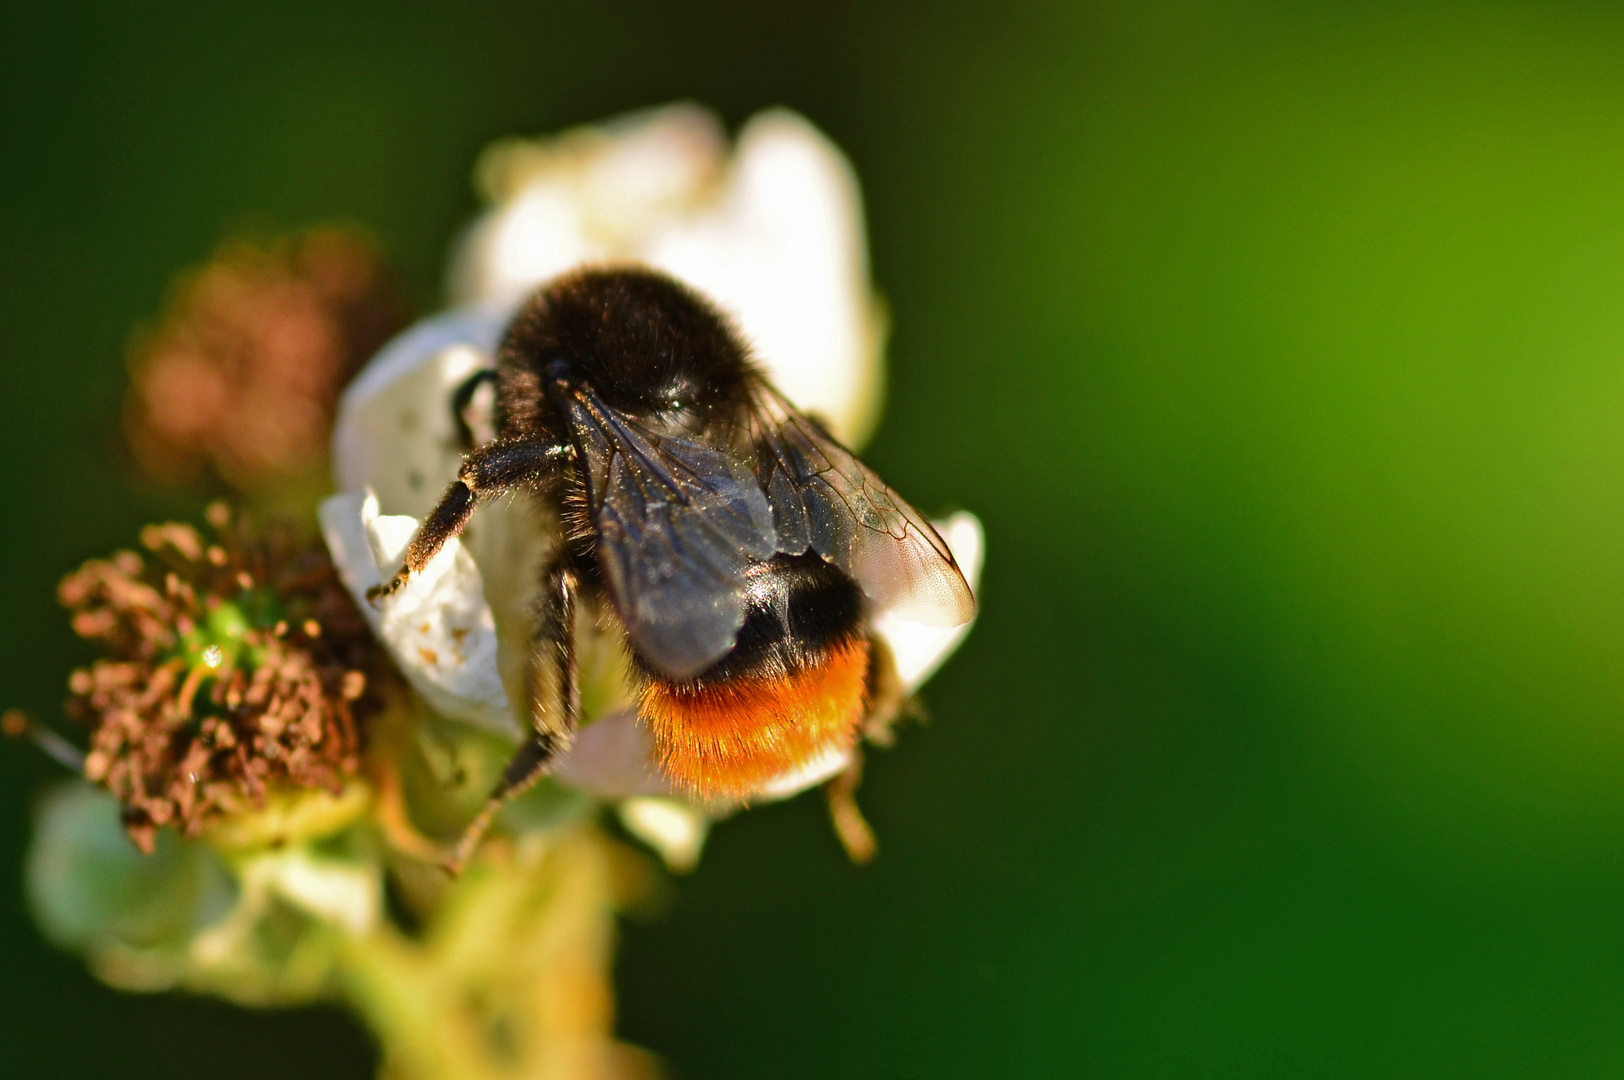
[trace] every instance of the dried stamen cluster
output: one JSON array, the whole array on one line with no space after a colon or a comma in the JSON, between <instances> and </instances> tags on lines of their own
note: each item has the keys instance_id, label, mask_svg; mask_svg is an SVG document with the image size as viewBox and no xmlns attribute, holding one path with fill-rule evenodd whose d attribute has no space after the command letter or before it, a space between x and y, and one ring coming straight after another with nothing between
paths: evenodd
<instances>
[{"instance_id":1,"label":"dried stamen cluster","mask_svg":"<svg viewBox=\"0 0 1624 1080\"><path fill-rule=\"evenodd\" d=\"M148 526L141 535L145 556L129 550L86 564L63 580L58 593L77 633L106 647L109 656L71 674L68 712L93 728L84 768L86 777L109 788L124 807L126 827L137 844L149 851L157 828L170 823L191 836L216 812L261 803L270 788L280 784L336 790L359 765L360 725L379 704L378 679L386 671L361 615L340 584L321 542L303 541L290 529L254 536L218 502L208 512L216 537L211 543L188 525Z\"/></svg>"}]
</instances>

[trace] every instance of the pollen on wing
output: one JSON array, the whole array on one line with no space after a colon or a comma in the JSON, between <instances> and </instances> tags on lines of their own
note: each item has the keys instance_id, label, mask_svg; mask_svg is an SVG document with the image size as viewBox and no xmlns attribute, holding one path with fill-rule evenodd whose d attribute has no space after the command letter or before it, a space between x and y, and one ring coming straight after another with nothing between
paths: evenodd
<instances>
[{"instance_id":1,"label":"pollen on wing","mask_svg":"<svg viewBox=\"0 0 1624 1080\"><path fill-rule=\"evenodd\" d=\"M808 762L829 749L849 745L855 736L866 706L867 642L858 640L839 646L821 665L781 678L741 677L696 689L652 681L643 693L640 712L651 731L662 769L671 780L702 798L745 796L770 780Z\"/></svg>"}]
</instances>

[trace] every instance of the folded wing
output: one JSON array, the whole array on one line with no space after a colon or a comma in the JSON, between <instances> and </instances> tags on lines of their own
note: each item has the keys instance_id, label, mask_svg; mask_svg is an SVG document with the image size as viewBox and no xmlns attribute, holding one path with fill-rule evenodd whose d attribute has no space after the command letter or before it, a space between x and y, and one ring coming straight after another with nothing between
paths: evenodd
<instances>
[{"instance_id":1,"label":"folded wing","mask_svg":"<svg viewBox=\"0 0 1624 1080\"><path fill-rule=\"evenodd\" d=\"M948 547L927 521L819 425L798 412L773 388L760 382L752 398L752 436L757 452L757 475L769 503L778 551L794 555L811 550L848 573L879 608L891 611L908 620L934 626L957 626L973 618L976 601Z\"/></svg>"},{"instance_id":2,"label":"folded wing","mask_svg":"<svg viewBox=\"0 0 1624 1080\"><path fill-rule=\"evenodd\" d=\"M576 387L564 403L581 451L602 568L615 609L641 657L672 679L690 678L723 657L732 647L744 619L745 571L751 564L771 557L778 548L771 511L748 461L719 448L684 439L658 436L604 407L588 387Z\"/></svg>"}]
</instances>

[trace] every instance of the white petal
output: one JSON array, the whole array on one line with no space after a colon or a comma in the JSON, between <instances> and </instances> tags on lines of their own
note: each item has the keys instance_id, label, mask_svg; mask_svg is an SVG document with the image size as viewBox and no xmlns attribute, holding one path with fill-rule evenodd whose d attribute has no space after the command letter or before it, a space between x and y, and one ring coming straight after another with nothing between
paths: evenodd
<instances>
[{"instance_id":1,"label":"white petal","mask_svg":"<svg viewBox=\"0 0 1624 1080\"><path fill-rule=\"evenodd\" d=\"M483 226L476 225L468 243L478 252L476 263L486 268L486 278L465 282L469 272L452 271L454 297L461 301L467 293L516 301L536 285L582 263L606 257L585 233L578 200L566 186L545 184L523 192Z\"/></svg>"},{"instance_id":2,"label":"white petal","mask_svg":"<svg viewBox=\"0 0 1624 1080\"><path fill-rule=\"evenodd\" d=\"M849 748L831 747L814 759L767 782L757 791L755 799L770 801L786 799L817 785L844 771L851 762L852 752Z\"/></svg>"},{"instance_id":3,"label":"white petal","mask_svg":"<svg viewBox=\"0 0 1624 1080\"><path fill-rule=\"evenodd\" d=\"M893 613L882 612L874 619L874 631L889 647L895 659L897 672L907 692L911 693L933 674L969 633L974 621L955 627L947 628L928 626L903 619ZM932 523L947 543L974 594L979 588L979 579L984 557L984 533L979 519L967 512L959 512L944 520Z\"/></svg>"},{"instance_id":4,"label":"white petal","mask_svg":"<svg viewBox=\"0 0 1624 1080\"><path fill-rule=\"evenodd\" d=\"M619 816L627 829L657 851L670 869L677 872L686 872L695 868L709 829L710 819L703 811L686 802L671 798L641 797L626 800L619 808Z\"/></svg>"},{"instance_id":5,"label":"white petal","mask_svg":"<svg viewBox=\"0 0 1624 1080\"><path fill-rule=\"evenodd\" d=\"M693 104L679 104L629 115L600 126L579 128L545 140L508 140L493 146L479 164L482 185L500 204L475 223L454 254L450 280L454 304L493 300L513 303L542 283L583 263L640 259L649 233L691 212L714 181L726 150L725 136L716 115Z\"/></svg>"},{"instance_id":6,"label":"white petal","mask_svg":"<svg viewBox=\"0 0 1624 1080\"><path fill-rule=\"evenodd\" d=\"M578 191L588 207L588 227L606 247L629 247L638 243L653 223L689 212L704 198L725 161L728 146L725 130L714 112L696 104L684 102L623 115L599 127L578 130L583 144L593 146L589 168L580 171Z\"/></svg>"},{"instance_id":7,"label":"white petal","mask_svg":"<svg viewBox=\"0 0 1624 1080\"><path fill-rule=\"evenodd\" d=\"M266 856L244 869L245 875L263 874L265 883L291 903L356 935L365 934L376 925L381 907L381 883L375 868L364 863L315 856L305 849L295 849Z\"/></svg>"},{"instance_id":8,"label":"white petal","mask_svg":"<svg viewBox=\"0 0 1624 1080\"><path fill-rule=\"evenodd\" d=\"M417 519L403 515L379 515L377 499L369 493L336 495L323 502L319 512L323 533L342 580L402 672L432 708L445 715L515 738L520 734L498 669L498 644L492 612L485 599L480 572L458 540L449 540L440 553L402 588L374 604L366 598L366 591L392 575L418 526Z\"/></svg>"},{"instance_id":9,"label":"white petal","mask_svg":"<svg viewBox=\"0 0 1624 1080\"><path fill-rule=\"evenodd\" d=\"M635 796L675 794L672 785L661 773L654 759L652 743L646 726L639 722L635 710L619 710L599 719L580 730L572 745L561 757L554 776L562 783L605 799L621 799Z\"/></svg>"},{"instance_id":10,"label":"white petal","mask_svg":"<svg viewBox=\"0 0 1624 1080\"><path fill-rule=\"evenodd\" d=\"M493 355L510 313L503 310L469 308L454 310L419 323L387 344L343 393L335 422L333 450L335 481L338 490L356 492L370 488L377 494L382 513L425 516L455 476L461 460L450 404L454 391L473 371L494 365Z\"/></svg>"}]
</instances>

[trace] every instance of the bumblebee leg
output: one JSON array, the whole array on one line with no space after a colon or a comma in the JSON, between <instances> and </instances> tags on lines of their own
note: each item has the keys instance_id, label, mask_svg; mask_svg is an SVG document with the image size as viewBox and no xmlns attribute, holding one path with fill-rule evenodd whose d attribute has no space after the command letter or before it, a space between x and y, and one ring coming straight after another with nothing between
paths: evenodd
<instances>
[{"instance_id":1,"label":"bumblebee leg","mask_svg":"<svg viewBox=\"0 0 1624 1080\"><path fill-rule=\"evenodd\" d=\"M863 764L861 745L854 747L851 762L846 769L829 780L825 786L831 820L837 836L851 861L859 866L872 861L877 849L877 842L874 832L864 817L856 801L855 793L860 784Z\"/></svg>"},{"instance_id":2,"label":"bumblebee leg","mask_svg":"<svg viewBox=\"0 0 1624 1080\"><path fill-rule=\"evenodd\" d=\"M862 724L862 740L879 746L890 747L895 743L894 727L904 715L919 713L919 707L908 693L897 672L894 656L886 642L875 634L869 637L870 662L867 677L866 693L869 705Z\"/></svg>"},{"instance_id":3,"label":"bumblebee leg","mask_svg":"<svg viewBox=\"0 0 1624 1080\"><path fill-rule=\"evenodd\" d=\"M502 493L515 487L535 484L553 475L562 463L573 457L573 447L539 440L491 442L467 454L456 481L448 487L440 502L431 512L408 547L402 567L388 583L369 589L367 597L374 599L396 591L415 573L427 565L448 540L460 534L471 516L478 497Z\"/></svg>"},{"instance_id":4,"label":"bumblebee leg","mask_svg":"<svg viewBox=\"0 0 1624 1080\"><path fill-rule=\"evenodd\" d=\"M506 802L527 790L549 771L559 753L569 746L578 725L580 703L575 635L577 581L574 571L559 563L548 570L530 672L531 734L511 758L490 797L460 838L446 868L458 874ZM554 702L557 711L543 710L543 702Z\"/></svg>"}]
</instances>

